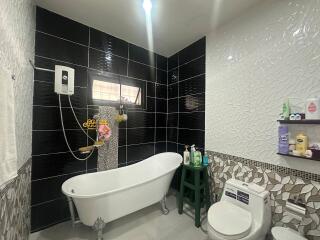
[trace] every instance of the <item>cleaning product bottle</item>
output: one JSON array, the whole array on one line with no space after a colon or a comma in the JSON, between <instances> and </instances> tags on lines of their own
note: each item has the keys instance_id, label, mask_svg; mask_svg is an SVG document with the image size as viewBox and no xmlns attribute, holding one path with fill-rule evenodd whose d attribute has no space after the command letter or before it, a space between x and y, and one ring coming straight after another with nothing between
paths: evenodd
<instances>
[{"instance_id":1,"label":"cleaning product bottle","mask_svg":"<svg viewBox=\"0 0 320 240\"><path fill-rule=\"evenodd\" d=\"M308 148L308 137L302 133L301 133L296 136L296 150L301 154L299 155L304 155L306 151Z\"/></svg>"},{"instance_id":2,"label":"cleaning product bottle","mask_svg":"<svg viewBox=\"0 0 320 240\"><path fill-rule=\"evenodd\" d=\"M203 159L202 164L205 166L207 166L209 163L207 151L206 150L203 156Z\"/></svg>"},{"instance_id":3,"label":"cleaning product bottle","mask_svg":"<svg viewBox=\"0 0 320 240\"><path fill-rule=\"evenodd\" d=\"M278 129L278 135L279 139L278 144L278 152L282 154L288 154L289 152L289 133L288 126L286 125L280 125Z\"/></svg>"},{"instance_id":4,"label":"cleaning product bottle","mask_svg":"<svg viewBox=\"0 0 320 240\"><path fill-rule=\"evenodd\" d=\"M289 99L287 99L286 102L283 103L283 107L282 114L285 120L288 120L290 115L290 108Z\"/></svg>"},{"instance_id":5,"label":"cleaning product bottle","mask_svg":"<svg viewBox=\"0 0 320 240\"><path fill-rule=\"evenodd\" d=\"M320 98L314 97L316 98L311 98L307 99L306 108L306 113L305 118L308 119L320 119Z\"/></svg>"},{"instance_id":6,"label":"cleaning product bottle","mask_svg":"<svg viewBox=\"0 0 320 240\"><path fill-rule=\"evenodd\" d=\"M184 156L183 154L184 158L184 164L188 165L189 163L190 165L190 152L188 151L188 147L190 146L186 145L185 146Z\"/></svg>"},{"instance_id":7,"label":"cleaning product bottle","mask_svg":"<svg viewBox=\"0 0 320 240\"><path fill-rule=\"evenodd\" d=\"M194 166L196 167L200 167L202 163L202 158L201 153L197 148L196 151L194 153Z\"/></svg>"},{"instance_id":8,"label":"cleaning product bottle","mask_svg":"<svg viewBox=\"0 0 320 240\"><path fill-rule=\"evenodd\" d=\"M194 163L194 154L196 150L195 149L195 145L193 145L195 144L191 145L190 156L190 165L193 165Z\"/></svg>"}]
</instances>

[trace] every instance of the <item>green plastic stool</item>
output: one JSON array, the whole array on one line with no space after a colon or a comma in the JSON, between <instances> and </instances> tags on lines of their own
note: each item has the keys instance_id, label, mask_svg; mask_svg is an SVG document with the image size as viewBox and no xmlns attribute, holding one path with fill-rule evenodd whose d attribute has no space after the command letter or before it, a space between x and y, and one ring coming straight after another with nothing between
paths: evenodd
<instances>
[{"instance_id":1,"label":"green plastic stool","mask_svg":"<svg viewBox=\"0 0 320 240\"><path fill-rule=\"evenodd\" d=\"M189 165L183 165L181 180L179 197L178 200L178 213L181 214L183 213L183 207L184 203L186 203L195 209L195 226L199 228L201 224L200 215L201 208L205 207L208 212L210 205L209 190L207 166L196 167Z\"/></svg>"}]
</instances>

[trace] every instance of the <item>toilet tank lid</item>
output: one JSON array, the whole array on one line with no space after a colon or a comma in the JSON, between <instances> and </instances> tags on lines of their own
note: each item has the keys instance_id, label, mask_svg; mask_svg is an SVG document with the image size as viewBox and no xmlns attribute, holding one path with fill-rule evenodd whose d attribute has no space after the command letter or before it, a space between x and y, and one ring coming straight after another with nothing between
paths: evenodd
<instances>
[{"instance_id":1,"label":"toilet tank lid","mask_svg":"<svg viewBox=\"0 0 320 240\"><path fill-rule=\"evenodd\" d=\"M302 236L296 231L293 230L293 229L282 227L273 227L271 230L273 236L275 240L308 240Z\"/></svg>"}]
</instances>

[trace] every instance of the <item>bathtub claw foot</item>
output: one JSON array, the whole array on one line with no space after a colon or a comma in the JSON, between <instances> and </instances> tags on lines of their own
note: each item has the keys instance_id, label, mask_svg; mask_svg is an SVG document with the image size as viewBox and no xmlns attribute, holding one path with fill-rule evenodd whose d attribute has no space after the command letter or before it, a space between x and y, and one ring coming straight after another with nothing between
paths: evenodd
<instances>
[{"instance_id":1,"label":"bathtub claw foot","mask_svg":"<svg viewBox=\"0 0 320 240\"><path fill-rule=\"evenodd\" d=\"M93 226L93 228L97 233L97 240L103 240L103 230L106 225L106 224L100 216L95 222Z\"/></svg>"},{"instance_id":2,"label":"bathtub claw foot","mask_svg":"<svg viewBox=\"0 0 320 240\"><path fill-rule=\"evenodd\" d=\"M166 197L162 197L164 198L160 201L162 213L165 215L168 215L169 214L169 210L166 205Z\"/></svg>"}]
</instances>

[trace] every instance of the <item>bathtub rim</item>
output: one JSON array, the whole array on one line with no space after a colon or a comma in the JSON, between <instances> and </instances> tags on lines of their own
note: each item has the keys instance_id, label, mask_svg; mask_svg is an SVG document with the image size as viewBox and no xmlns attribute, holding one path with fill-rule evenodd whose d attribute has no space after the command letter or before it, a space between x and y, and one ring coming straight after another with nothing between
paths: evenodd
<instances>
[{"instance_id":1,"label":"bathtub rim","mask_svg":"<svg viewBox=\"0 0 320 240\"><path fill-rule=\"evenodd\" d=\"M160 153L152 156L141 161L130 165L125 167L131 168L140 164L141 164L154 156L159 155L170 153L174 153L175 155L179 156L180 160L180 164L175 167L171 168L167 171L165 173L161 174L154 178L150 178L142 182L135 184L130 185L120 188L106 192L88 195L78 195L75 193L71 193L64 190L64 185L69 181L82 175L86 175L103 174L107 171L109 172L112 171L116 171L120 169L118 168L112 169L99 172L90 173L82 174L75 176L67 180L62 184L61 189L64 195L68 197L82 199L97 198L116 193L126 190L130 188L137 187L141 185L145 184L158 179L168 174L177 169L181 166L183 158L180 154L173 152L163 152L165 153Z\"/></svg>"}]
</instances>

